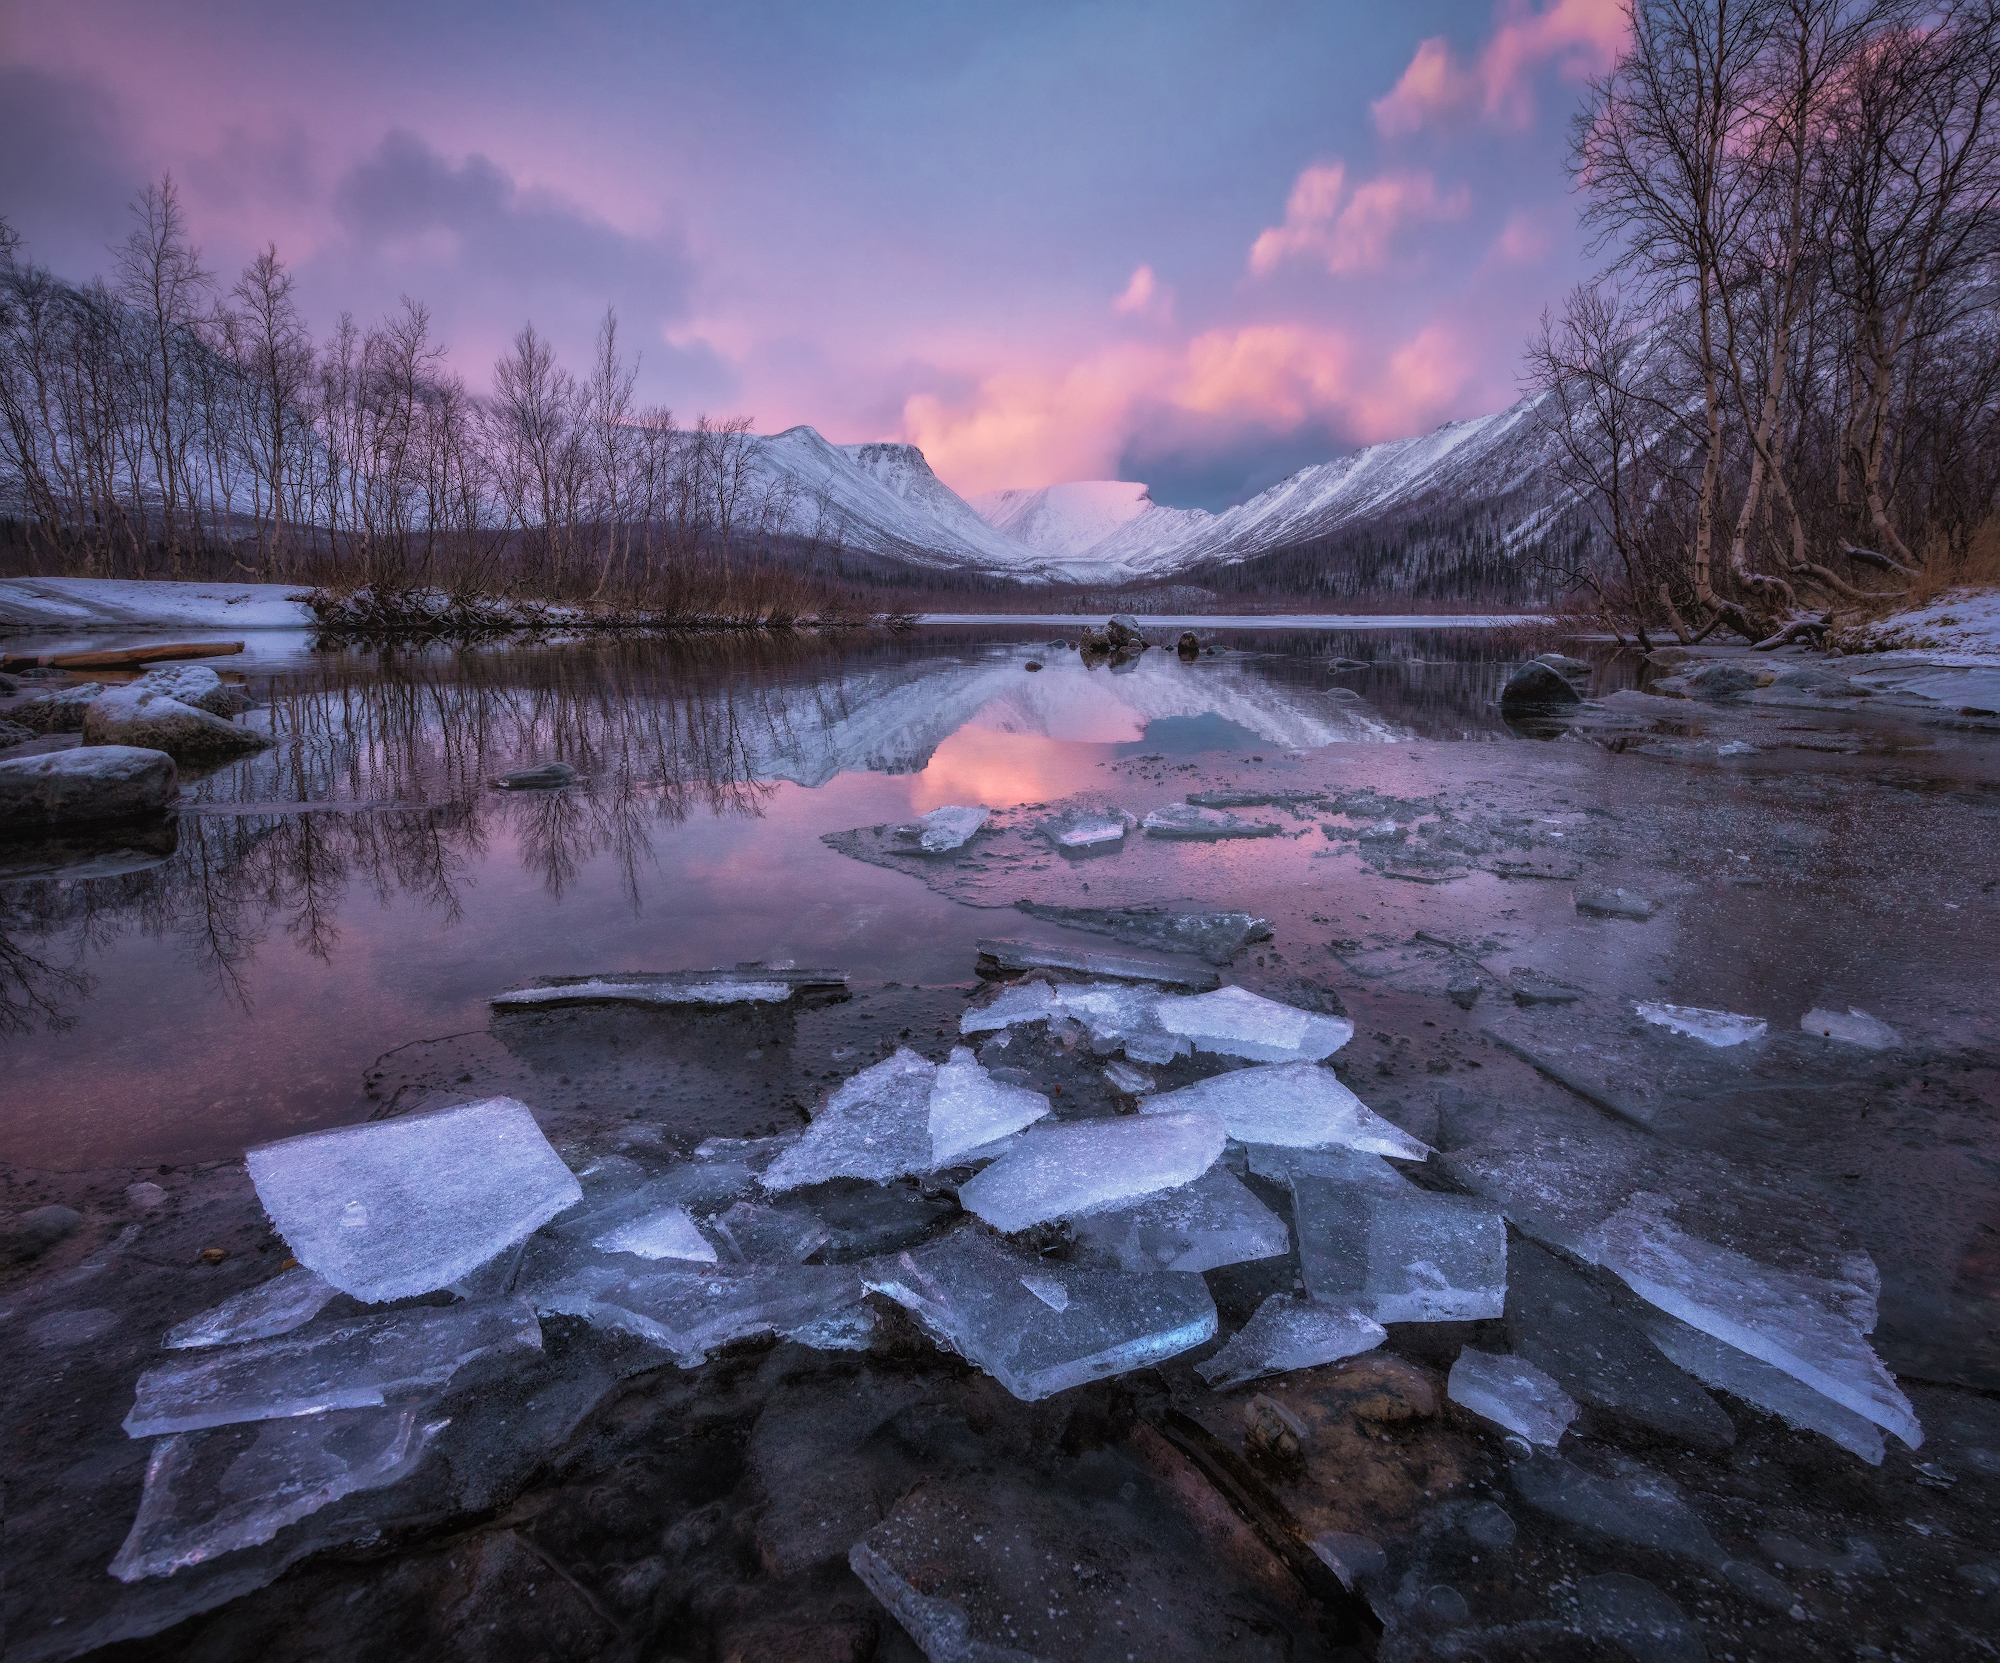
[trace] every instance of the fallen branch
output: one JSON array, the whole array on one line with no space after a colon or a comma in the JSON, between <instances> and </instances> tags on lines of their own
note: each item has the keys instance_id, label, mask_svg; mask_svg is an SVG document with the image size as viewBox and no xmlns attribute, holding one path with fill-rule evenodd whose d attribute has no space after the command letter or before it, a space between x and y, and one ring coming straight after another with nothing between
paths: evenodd
<instances>
[{"instance_id":1,"label":"fallen branch","mask_svg":"<svg viewBox=\"0 0 2000 1663\"><path fill-rule=\"evenodd\" d=\"M1850 557L1864 564L1914 579L1919 575L1917 571L1879 552L1843 542L1842 550Z\"/></svg>"},{"instance_id":2,"label":"fallen branch","mask_svg":"<svg viewBox=\"0 0 2000 1663\"><path fill-rule=\"evenodd\" d=\"M1772 651L1798 640L1809 640L1813 646L1822 645L1827 631L1831 626L1831 613L1819 619L1795 619L1766 639L1753 645L1752 651Z\"/></svg>"}]
</instances>

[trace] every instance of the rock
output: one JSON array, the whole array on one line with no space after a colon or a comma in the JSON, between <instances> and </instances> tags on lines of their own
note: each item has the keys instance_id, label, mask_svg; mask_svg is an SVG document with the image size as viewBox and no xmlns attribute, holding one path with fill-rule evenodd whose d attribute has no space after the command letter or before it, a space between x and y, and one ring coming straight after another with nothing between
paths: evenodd
<instances>
[{"instance_id":1,"label":"rock","mask_svg":"<svg viewBox=\"0 0 2000 1663\"><path fill-rule=\"evenodd\" d=\"M17 1263L37 1257L74 1233L83 1224L83 1216L74 1209L61 1205L47 1205L19 1215L0 1228L0 1262Z\"/></svg>"},{"instance_id":2,"label":"rock","mask_svg":"<svg viewBox=\"0 0 2000 1663\"><path fill-rule=\"evenodd\" d=\"M1143 651L1147 645L1141 632L1138 619L1130 614L1114 615L1107 623L1106 636L1116 649Z\"/></svg>"},{"instance_id":3,"label":"rock","mask_svg":"<svg viewBox=\"0 0 2000 1663\"><path fill-rule=\"evenodd\" d=\"M274 740L136 683L101 694L87 706L82 726L85 746L138 746L165 752L177 760L210 760L231 757L271 746Z\"/></svg>"},{"instance_id":4,"label":"rock","mask_svg":"<svg viewBox=\"0 0 2000 1663\"><path fill-rule=\"evenodd\" d=\"M1709 664L1682 677L1688 695L1706 699L1719 699L1770 685L1776 678L1776 672L1767 665L1731 660Z\"/></svg>"},{"instance_id":5,"label":"rock","mask_svg":"<svg viewBox=\"0 0 2000 1663\"><path fill-rule=\"evenodd\" d=\"M231 717L250 707L252 703L248 695L222 681L214 670L200 665L176 665L147 670L133 685L220 717Z\"/></svg>"},{"instance_id":6,"label":"rock","mask_svg":"<svg viewBox=\"0 0 2000 1663\"><path fill-rule=\"evenodd\" d=\"M533 768L515 771L497 778L492 782L498 790L526 790L557 789L574 783L577 777L576 771L568 765L560 762L550 762Z\"/></svg>"},{"instance_id":7,"label":"rock","mask_svg":"<svg viewBox=\"0 0 2000 1663\"><path fill-rule=\"evenodd\" d=\"M16 722L0 719L0 748L6 748L27 742L36 736L32 730Z\"/></svg>"},{"instance_id":8,"label":"rock","mask_svg":"<svg viewBox=\"0 0 2000 1663\"><path fill-rule=\"evenodd\" d=\"M1369 662L1347 657L1337 657L1332 662L1330 668L1335 671L1347 671L1373 668Z\"/></svg>"},{"instance_id":9,"label":"rock","mask_svg":"<svg viewBox=\"0 0 2000 1663\"><path fill-rule=\"evenodd\" d=\"M1446 985L1446 993L1453 1003L1463 1010L1470 1010L1477 1001L1483 988L1483 983L1480 977L1470 970L1458 970L1453 973Z\"/></svg>"},{"instance_id":10,"label":"rock","mask_svg":"<svg viewBox=\"0 0 2000 1663\"><path fill-rule=\"evenodd\" d=\"M1578 893L1575 899L1575 906L1578 913L1593 917L1614 918L1642 921L1651 917L1655 909L1650 901L1621 889Z\"/></svg>"},{"instance_id":11,"label":"rock","mask_svg":"<svg viewBox=\"0 0 2000 1663\"><path fill-rule=\"evenodd\" d=\"M1027 671L1033 672L1042 670L1044 667L1043 663L1037 660L1031 659L1025 663L1024 668Z\"/></svg>"},{"instance_id":12,"label":"rock","mask_svg":"<svg viewBox=\"0 0 2000 1663\"><path fill-rule=\"evenodd\" d=\"M1533 968L1518 967L1510 970L1509 981L1515 1002L1523 1007L1544 1004L1572 1004L1583 996L1583 990Z\"/></svg>"},{"instance_id":13,"label":"rock","mask_svg":"<svg viewBox=\"0 0 2000 1663\"><path fill-rule=\"evenodd\" d=\"M1675 646L1668 646L1655 649L1646 656L1646 662L1662 668L1676 666L1690 661L1693 656L1686 648Z\"/></svg>"},{"instance_id":14,"label":"rock","mask_svg":"<svg viewBox=\"0 0 2000 1663\"><path fill-rule=\"evenodd\" d=\"M1184 631L1177 641L1176 650L1179 657L1185 661L1194 661L1200 656L1201 648L1199 640L1193 631Z\"/></svg>"},{"instance_id":15,"label":"rock","mask_svg":"<svg viewBox=\"0 0 2000 1663\"><path fill-rule=\"evenodd\" d=\"M161 813L178 793L178 775L173 757L158 749L111 744L0 761L0 824L12 830L70 822L115 820Z\"/></svg>"},{"instance_id":16,"label":"rock","mask_svg":"<svg viewBox=\"0 0 2000 1663\"><path fill-rule=\"evenodd\" d=\"M1554 652L1538 654L1534 661L1547 666L1572 681L1579 680L1589 682L1591 671L1589 665L1583 661Z\"/></svg>"},{"instance_id":17,"label":"rock","mask_svg":"<svg viewBox=\"0 0 2000 1663\"><path fill-rule=\"evenodd\" d=\"M35 699L11 711L10 718L38 734L77 732L83 729L85 710L94 699L104 691L102 684L89 682Z\"/></svg>"},{"instance_id":18,"label":"rock","mask_svg":"<svg viewBox=\"0 0 2000 1663\"><path fill-rule=\"evenodd\" d=\"M1502 689L1500 704L1503 711L1524 711L1543 710L1581 703L1579 695L1560 672L1539 661L1531 661L1513 673Z\"/></svg>"}]
</instances>

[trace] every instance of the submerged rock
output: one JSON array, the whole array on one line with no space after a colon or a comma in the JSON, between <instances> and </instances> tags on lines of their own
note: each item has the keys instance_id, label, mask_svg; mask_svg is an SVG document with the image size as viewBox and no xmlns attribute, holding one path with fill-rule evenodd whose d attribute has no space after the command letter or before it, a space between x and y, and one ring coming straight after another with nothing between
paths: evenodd
<instances>
[{"instance_id":1,"label":"submerged rock","mask_svg":"<svg viewBox=\"0 0 2000 1663\"><path fill-rule=\"evenodd\" d=\"M163 813L178 793L178 772L173 758L160 749L109 744L0 761L0 826L12 831L78 822L111 821Z\"/></svg>"},{"instance_id":2,"label":"submerged rock","mask_svg":"<svg viewBox=\"0 0 2000 1663\"><path fill-rule=\"evenodd\" d=\"M495 778L492 785L501 790L531 790L558 789L575 783L578 777L575 768L561 762L550 762L530 768L512 772Z\"/></svg>"},{"instance_id":3,"label":"submerged rock","mask_svg":"<svg viewBox=\"0 0 2000 1663\"><path fill-rule=\"evenodd\" d=\"M1622 889L1581 892L1574 898L1577 912L1586 916L1644 921L1652 916L1655 909L1653 902Z\"/></svg>"}]
</instances>

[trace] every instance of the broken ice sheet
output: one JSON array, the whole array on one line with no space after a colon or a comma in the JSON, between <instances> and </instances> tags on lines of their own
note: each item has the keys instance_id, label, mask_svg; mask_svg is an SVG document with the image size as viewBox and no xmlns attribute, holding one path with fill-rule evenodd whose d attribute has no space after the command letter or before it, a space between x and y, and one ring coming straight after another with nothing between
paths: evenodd
<instances>
[{"instance_id":1,"label":"broken ice sheet","mask_svg":"<svg viewBox=\"0 0 2000 1663\"><path fill-rule=\"evenodd\" d=\"M1198 1050L1264 1062L1321 1061L1352 1039L1354 1027L1348 1019L1323 1016L1301 1010L1232 986L1199 996L1161 999L1156 1008L1156 1019L1169 1033L1186 1038Z\"/></svg>"},{"instance_id":2,"label":"broken ice sheet","mask_svg":"<svg viewBox=\"0 0 2000 1663\"><path fill-rule=\"evenodd\" d=\"M1231 1137L1241 1142L1296 1147L1345 1146L1377 1154L1421 1161L1430 1153L1428 1146L1372 1112L1325 1067L1303 1062L1249 1068L1221 1074L1178 1090L1149 1097L1140 1105L1144 1113L1201 1112L1219 1117Z\"/></svg>"},{"instance_id":3,"label":"broken ice sheet","mask_svg":"<svg viewBox=\"0 0 2000 1663\"><path fill-rule=\"evenodd\" d=\"M512 989L493 996L489 1002L496 1009L605 1003L639 1005L726 1005L746 1003L781 1003L791 998L795 990L791 983L745 978L694 982L624 981L613 978L594 978L552 986Z\"/></svg>"},{"instance_id":4,"label":"broken ice sheet","mask_svg":"<svg viewBox=\"0 0 2000 1663\"><path fill-rule=\"evenodd\" d=\"M939 1241L870 1267L866 1285L905 1306L953 1350L990 1374L1018 1399L1032 1402L1076 1385L1142 1368L1201 1344L1215 1333L1215 1310L1205 1282L1199 1275L1171 1274L1144 1277L1041 1260L1011 1250L979 1229L964 1228Z\"/></svg>"},{"instance_id":5,"label":"broken ice sheet","mask_svg":"<svg viewBox=\"0 0 2000 1663\"><path fill-rule=\"evenodd\" d=\"M1028 915L1079 930L1108 935L1131 944L1169 951L1197 953L1212 964L1226 964L1249 942L1268 938L1273 933L1270 921L1245 912L1169 912L1158 907L1093 908L1052 905L1022 899L1015 907Z\"/></svg>"},{"instance_id":6,"label":"broken ice sheet","mask_svg":"<svg viewBox=\"0 0 2000 1663\"><path fill-rule=\"evenodd\" d=\"M1134 821L1121 813L1084 809L1074 809L1042 820L1039 828L1054 846L1063 850L1085 850L1121 842Z\"/></svg>"},{"instance_id":7,"label":"broken ice sheet","mask_svg":"<svg viewBox=\"0 0 2000 1663\"><path fill-rule=\"evenodd\" d=\"M285 1334L309 1321L335 1296L337 1290L314 1272L299 1266L238 1294L210 1310L170 1329L161 1342L166 1349L179 1349L248 1342Z\"/></svg>"},{"instance_id":8,"label":"broken ice sheet","mask_svg":"<svg viewBox=\"0 0 2000 1663\"><path fill-rule=\"evenodd\" d=\"M1467 1347L1461 1351L1449 1374L1448 1397L1473 1413L1534 1444L1550 1447L1557 1445L1578 1412L1578 1406L1550 1376L1523 1358L1497 1355Z\"/></svg>"},{"instance_id":9,"label":"broken ice sheet","mask_svg":"<svg viewBox=\"0 0 2000 1663\"><path fill-rule=\"evenodd\" d=\"M1247 821L1231 813L1187 804L1170 804L1147 814L1143 822L1145 832L1149 837L1190 840L1218 840L1274 836L1281 829L1273 822Z\"/></svg>"},{"instance_id":10,"label":"broken ice sheet","mask_svg":"<svg viewBox=\"0 0 2000 1663\"><path fill-rule=\"evenodd\" d=\"M1291 1249L1287 1225L1220 1163L1190 1183L1159 1193L1132 1205L1089 1215L1072 1225L1079 1261L1102 1264L1134 1273L1205 1271L1220 1266L1285 1255Z\"/></svg>"},{"instance_id":11,"label":"broken ice sheet","mask_svg":"<svg viewBox=\"0 0 2000 1663\"><path fill-rule=\"evenodd\" d=\"M1170 1032L1162 1025L1158 1011L1167 1001L1151 990L1111 983L1068 985L1056 990L1062 1014L1084 1027L1095 1053L1103 1056L1121 1048L1133 1061L1162 1064L1187 1053L1190 1041Z\"/></svg>"},{"instance_id":12,"label":"broken ice sheet","mask_svg":"<svg viewBox=\"0 0 2000 1663\"><path fill-rule=\"evenodd\" d=\"M716 1249L702 1234L691 1217L683 1207L669 1204L644 1208L591 1238L591 1244L603 1253L631 1253L646 1259L675 1259L713 1263L717 1258Z\"/></svg>"},{"instance_id":13,"label":"broken ice sheet","mask_svg":"<svg viewBox=\"0 0 2000 1663\"><path fill-rule=\"evenodd\" d=\"M1043 981L1029 981L1004 987L990 1004L966 1011L961 1018L960 1029L962 1034L1001 1032L1013 1026L1048 1020L1060 1014L1062 1008L1054 987Z\"/></svg>"},{"instance_id":14,"label":"broken ice sheet","mask_svg":"<svg viewBox=\"0 0 2000 1663\"><path fill-rule=\"evenodd\" d=\"M664 1264L639 1270L605 1264L585 1264L534 1286L532 1297L539 1313L575 1315L598 1327L634 1334L673 1354L683 1366L696 1366L708 1351L731 1340L775 1329L800 1330L834 1316L859 1300L863 1288L854 1271L841 1266L767 1265L707 1269Z\"/></svg>"},{"instance_id":15,"label":"broken ice sheet","mask_svg":"<svg viewBox=\"0 0 2000 1663\"><path fill-rule=\"evenodd\" d=\"M891 828L891 834L904 841L915 843L922 853L951 852L963 846L987 821L991 811L981 806L948 805L933 810L914 821Z\"/></svg>"},{"instance_id":16,"label":"broken ice sheet","mask_svg":"<svg viewBox=\"0 0 2000 1663\"><path fill-rule=\"evenodd\" d=\"M1400 1192L1363 1188L1293 1168L1291 1179L1303 1278L1313 1297L1328 1305L1358 1308L1381 1322L1478 1320L1503 1314L1506 1282L1506 1229L1498 1208L1470 1197L1433 1193L1406 1183Z\"/></svg>"},{"instance_id":17,"label":"broken ice sheet","mask_svg":"<svg viewBox=\"0 0 2000 1663\"><path fill-rule=\"evenodd\" d=\"M1851 1006L1844 1015L1827 1008L1814 1007L1800 1020L1801 1031L1875 1051L1894 1049L1903 1043L1902 1036L1893 1028L1871 1015Z\"/></svg>"},{"instance_id":18,"label":"broken ice sheet","mask_svg":"<svg viewBox=\"0 0 2000 1663\"><path fill-rule=\"evenodd\" d=\"M1771 1268L1733 1250L1687 1235L1665 1217L1672 1204L1659 1195L1641 1193L1597 1228L1589 1239L1594 1257L1651 1304L1722 1342L1765 1362L1896 1435L1913 1449L1922 1444L1923 1432L1908 1401L1874 1353L1852 1313L1865 1307L1872 1328L1873 1300L1865 1290Z\"/></svg>"},{"instance_id":19,"label":"broken ice sheet","mask_svg":"<svg viewBox=\"0 0 2000 1663\"><path fill-rule=\"evenodd\" d=\"M508 1097L306 1135L250 1149L246 1157L250 1177L271 1220L300 1262L357 1299L376 1304L443 1288L461 1279L581 1199L579 1182L549 1145L528 1107Z\"/></svg>"},{"instance_id":20,"label":"broken ice sheet","mask_svg":"<svg viewBox=\"0 0 2000 1663\"><path fill-rule=\"evenodd\" d=\"M1266 1299L1245 1325L1215 1355L1196 1365L1197 1371L1212 1388L1221 1389L1264 1376L1322 1364L1370 1351L1387 1339L1384 1327L1359 1311L1336 1308L1285 1294Z\"/></svg>"},{"instance_id":21,"label":"broken ice sheet","mask_svg":"<svg viewBox=\"0 0 2000 1663\"><path fill-rule=\"evenodd\" d=\"M815 1115L805 1133L766 1170L761 1180L766 1189L778 1191L844 1176L882 1180L931 1169L929 1097L937 1066L907 1048L899 1048L893 1056L844 1081Z\"/></svg>"},{"instance_id":22,"label":"broken ice sheet","mask_svg":"<svg viewBox=\"0 0 2000 1663\"><path fill-rule=\"evenodd\" d=\"M740 1202L708 1221L708 1228L722 1249L722 1258L737 1264L800 1264L830 1238L828 1228L811 1214Z\"/></svg>"},{"instance_id":23,"label":"broken ice sheet","mask_svg":"<svg viewBox=\"0 0 2000 1663\"><path fill-rule=\"evenodd\" d=\"M1013 1233L1045 1220L1078 1217L1194 1181L1216 1161L1226 1140L1222 1124L1211 1116L1183 1114L1084 1120L1036 1127L1022 1134L1012 1149L959 1188L960 1205L1004 1233Z\"/></svg>"},{"instance_id":24,"label":"broken ice sheet","mask_svg":"<svg viewBox=\"0 0 2000 1663\"><path fill-rule=\"evenodd\" d=\"M1114 1062L1105 1066L1101 1071L1102 1076L1114 1090L1124 1096L1141 1097L1157 1091L1157 1082L1150 1076L1124 1062Z\"/></svg>"},{"instance_id":25,"label":"broken ice sheet","mask_svg":"<svg viewBox=\"0 0 2000 1663\"><path fill-rule=\"evenodd\" d=\"M135 1403L122 1424L131 1437L155 1436L236 1423L310 1415L323 1410L377 1407L392 1397L443 1386L463 1366L488 1353L540 1353L542 1336L533 1312L520 1300L488 1304L423 1307L323 1323L282 1337L196 1352L150 1368L139 1378Z\"/></svg>"},{"instance_id":26,"label":"broken ice sheet","mask_svg":"<svg viewBox=\"0 0 2000 1663\"><path fill-rule=\"evenodd\" d=\"M427 1419L417 1405L368 1410L337 1410L285 1420L174 1435L157 1441L148 1465L144 1492L131 1530L109 1569L125 1583L161 1575L271 1540L281 1529L347 1495L392 1485L416 1470L430 1440L447 1422Z\"/></svg>"},{"instance_id":27,"label":"broken ice sheet","mask_svg":"<svg viewBox=\"0 0 2000 1663\"><path fill-rule=\"evenodd\" d=\"M937 1069L928 1100L928 1123L931 1167L951 1166L971 1150L1022 1129L1050 1113L1050 1101L1042 1094L997 1081L980 1065L970 1048L954 1047L947 1063Z\"/></svg>"},{"instance_id":28,"label":"broken ice sheet","mask_svg":"<svg viewBox=\"0 0 2000 1663\"><path fill-rule=\"evenodd\" d=\"M1643 1002L1636 1005L1637 1014L1645 1021L1698 1040L1711 1047L1724 1048L1760 1038L1767 1032L1768 1024L1765 1020L1726 1011Z\"/></svg>"}]
</instances>

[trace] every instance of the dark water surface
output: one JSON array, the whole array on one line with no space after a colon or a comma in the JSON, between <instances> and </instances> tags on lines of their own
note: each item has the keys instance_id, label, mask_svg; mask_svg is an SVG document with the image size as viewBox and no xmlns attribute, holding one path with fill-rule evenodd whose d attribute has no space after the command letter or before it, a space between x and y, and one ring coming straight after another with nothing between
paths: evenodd
<instances>
[{"instance_id":1,"label":"dark water surface","mask_svg":"<svg viewBox=\"0 0 2000 1663\"><path fill-rule=\"evenodd\" d=\"M1209 759L1413 736L1496 741L1510 737L1493 704L1510 663L1487 631L1238 632L1221 655L1188 666L1159 651L1118 670L1085 668L1041 633L1006 627L855 640L621 642L488 652L268 653L248 673L278 746L188 785L170 851L140 849L129 874L5 886L7 939L27 960L4 992L28 1029L0 1039L14 1109L0 1124L0 1160L62 1169L233 1156L249 1143L358 1117L362 1072L383 1050L484 1025L488 995L537 975L720 966L755 959L841 967L863 981L958 982L989 919L821 846L821 833L920 814L945 803L1011 804L1058 797L1097 781L1103 762L1152 751ZM573 764L587 783L560 793L496 793L491 777L553 759ZM1026 673L1023 639L1038 646L1049 668ZM1631 668L1606 660L1606 686L1631 679ZM1366 659L1370 669L1332 671L1337 658Z\"/></svg>"}]
</instances>

